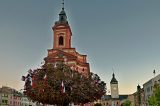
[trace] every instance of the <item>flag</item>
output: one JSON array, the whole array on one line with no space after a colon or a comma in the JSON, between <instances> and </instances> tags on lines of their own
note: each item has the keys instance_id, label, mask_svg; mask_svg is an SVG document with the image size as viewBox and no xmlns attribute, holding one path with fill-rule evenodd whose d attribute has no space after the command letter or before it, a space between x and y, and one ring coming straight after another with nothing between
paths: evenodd
<instances>
[{"instance_id":1,"label":"flag","mask_svg":"<svg viewBox=\"0 0 160 106\"><path fill-rule=\"evenodd\" d=\"M44 81L47 77L46 73L45 76L43 77Z\"/></svg>"},{"instance_id":2,"label":"flag","mask_svg":"<svg viewBox=\"0 0 160 106\"><path fill-rule=\"evenodd\" d=\"M55 63L54 66L55 69L57 67L57 63Z\"/></svg>"},{"instance_id":3,"label":"flag","mask_svg":"<svg viewBox=\"0 0 160 106\"><path fill-rule=\"evenodd\" d=\"M33 78L29 77L30 84L32 87L32 79Z\"/></svg>"},{"instance_id":4,"label":"flag","mask_svg":"<svg viewBox=\"0 0 160 106\"><path fill-rule=\"evenodd\" d=\"M73 78L73 71L71 77Z\"/></svg>"},{"instance_id":5,"label":"flag","mask_svg":"<svg viewBox=\"0 0 160 106\"><path fill-rule=\"evenodd\" d=\"M64 58L64 64L67 64L67 58Z\"/></svg>"},{"instance_id":6,"label":"flag","mask_svg":"<svg viewBox=\"0 0 160 106\"><path fill-rule=\"evenodd\" d=\"M71 86L70 88L71 92L73 89Z\"/></svg>"},{"instance_id":7,"label":"flag","mask_svg":"<svg viewBox=\"0 0 160 106\"><path fill-rule=\"evenodd\" d=\"M62 80L61 89L62 93L65 93L65 87L63 82Z\"/></svg>"},{"instance_id":8,"label":"flag","mask_svg":"<svg viewBox=\"0 0 160 106\"><path fill-rule=\"evenodd\" d=\"M81 74L81 80L83 76Z\"/></svg>"},{"instance_id":9,"label":"flag","mask_svg":"<svg viewBox=\"0 0 160 106\"><path fill-rule=\"evenodd\" d=\"M32 88L35 88L35 84L36 86L35 81L35 76L32 76Z\"/></svg>"}]
</instances>

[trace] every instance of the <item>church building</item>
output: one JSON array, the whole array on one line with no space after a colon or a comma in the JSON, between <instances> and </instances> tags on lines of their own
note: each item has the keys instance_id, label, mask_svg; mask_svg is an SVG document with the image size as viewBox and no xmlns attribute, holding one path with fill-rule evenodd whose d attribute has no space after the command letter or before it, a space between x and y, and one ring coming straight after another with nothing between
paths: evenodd
<instances>
[{"instance_id":1,"label":"church building","mask_svg":"<svg viewBox=\"0 0 160 106\"><path fill-rule=\"evenodd\" d=\"M71 69L76 71L84 75L88 75L90 71L89 63L87 63L87 55L83 55L77 52L75 48L73 48L71 44L72 42L72 33L71 28L67 20L67 16L64 7L64 2L63 5L62 9L59 14L59 20L55 22L54 26L52 27L53 33L53 48L49 50L48 51L48 56L43 60L45 60L45 64L56 64L58 62L63 62L67 65L71 67Z\"/></svg>"}]
</instances>

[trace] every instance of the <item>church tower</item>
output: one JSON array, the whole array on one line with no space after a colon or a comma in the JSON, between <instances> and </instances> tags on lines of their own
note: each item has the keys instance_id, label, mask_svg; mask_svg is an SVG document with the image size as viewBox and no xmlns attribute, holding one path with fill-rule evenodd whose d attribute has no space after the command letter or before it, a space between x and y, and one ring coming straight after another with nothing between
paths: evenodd
<instances>
[{"instance_id":1,"label":"church tower","mask_svg":"<svg viewBox=\"0 0 160 106\"><path fill-rule=\"evenodd\" d=\"M64 6L59 14L59 19L52 28L53 29L54 39L53 49L60 49L67 48L71 48L71 39L72 33L70 27L68 23L66 14L64 8Z\"/></svg>"},{"instance_id":2,"label":"church tower","mask_svg":"<svg viewBox=\"0 0 160 106\"><path fill-rule=\"evenodd\" d=\"M115 74L113 72L111 82L110 81L111 92L111 97L114 98L119 98L119 93L118 86L118 82L115 77Z\"/></svg>"},{"instance_id":3,"label":"church tower","mask_svg":"<svg viewBox=\"0 0 160 106\"><path fill-rule=\"evenodd\" d=\"M75 48L74 49L71 45L72 39L71 41L72 33L72 32L69 24L67 20L67 16L64 7L64 0L63 1L63 5L62 9L59 14L59 20L55 22L54 26L52 27L53 33L53 48L49 50L48 51L48 56L43 60L45 60L45 64L56 64L58 62L62 62L71 67L71 69L72 69L84 75L88 75L90 72L89 62L88 64L87 62L87 55L83 55L78 53Z\"/></svg>"}]
</instances>

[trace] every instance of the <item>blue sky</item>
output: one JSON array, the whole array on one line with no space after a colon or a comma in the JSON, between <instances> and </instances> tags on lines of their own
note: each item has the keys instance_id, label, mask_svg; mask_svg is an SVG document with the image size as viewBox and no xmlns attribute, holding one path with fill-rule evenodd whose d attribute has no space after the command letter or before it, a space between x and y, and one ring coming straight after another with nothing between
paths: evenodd
<instances>
[{"instance_id":1,"label":"blue sky","mask_svg":"<svg viewBox=\"0 0 160 106\"><path fill-rule=\"evenodd\" d=\"M160 1L158 0L84 0L65 0L65 10L67 14L68 20L73 32L72 41L72 47L75 47L79 53L88 55L88 61L90 64L91 71L98 74L107 84L107 89L110 89L109 84L114 70L116 77L119 82L119 93L126 94L135 92L137 84L141 85L153 77L153 70L156 69L156 74L160 73L160 28ZM21 82L21 76L26 74L28 69L34 69L40 66L43 58L47 56L47 49L51 49L53 46L53 34L51 29L54 24L54 22L58 20L58 15L61 10L61 0L1 0L0 3L0 85L7 85L15 88L18 90L23 88L23 82Z\"/></svg>"}]
</instances>

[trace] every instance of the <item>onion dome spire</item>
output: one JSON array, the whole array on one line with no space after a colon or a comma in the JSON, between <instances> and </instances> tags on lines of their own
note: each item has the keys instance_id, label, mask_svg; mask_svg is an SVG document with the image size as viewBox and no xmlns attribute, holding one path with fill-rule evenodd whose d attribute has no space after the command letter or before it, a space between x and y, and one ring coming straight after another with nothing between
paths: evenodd
<instances>
[{"instance_id":1,"label":"onion dome spire","mask_svg":"<svg viewBox=\"0 0 160 106\"><path fill-rule=\"evenodd\" d=\"M59 21L57 22L62 23L69 23L67 22L67 18L64 8L64 0L63 0L62 5L62 9L60 13L59 14Z\"/></svg>"}]
</instances>

